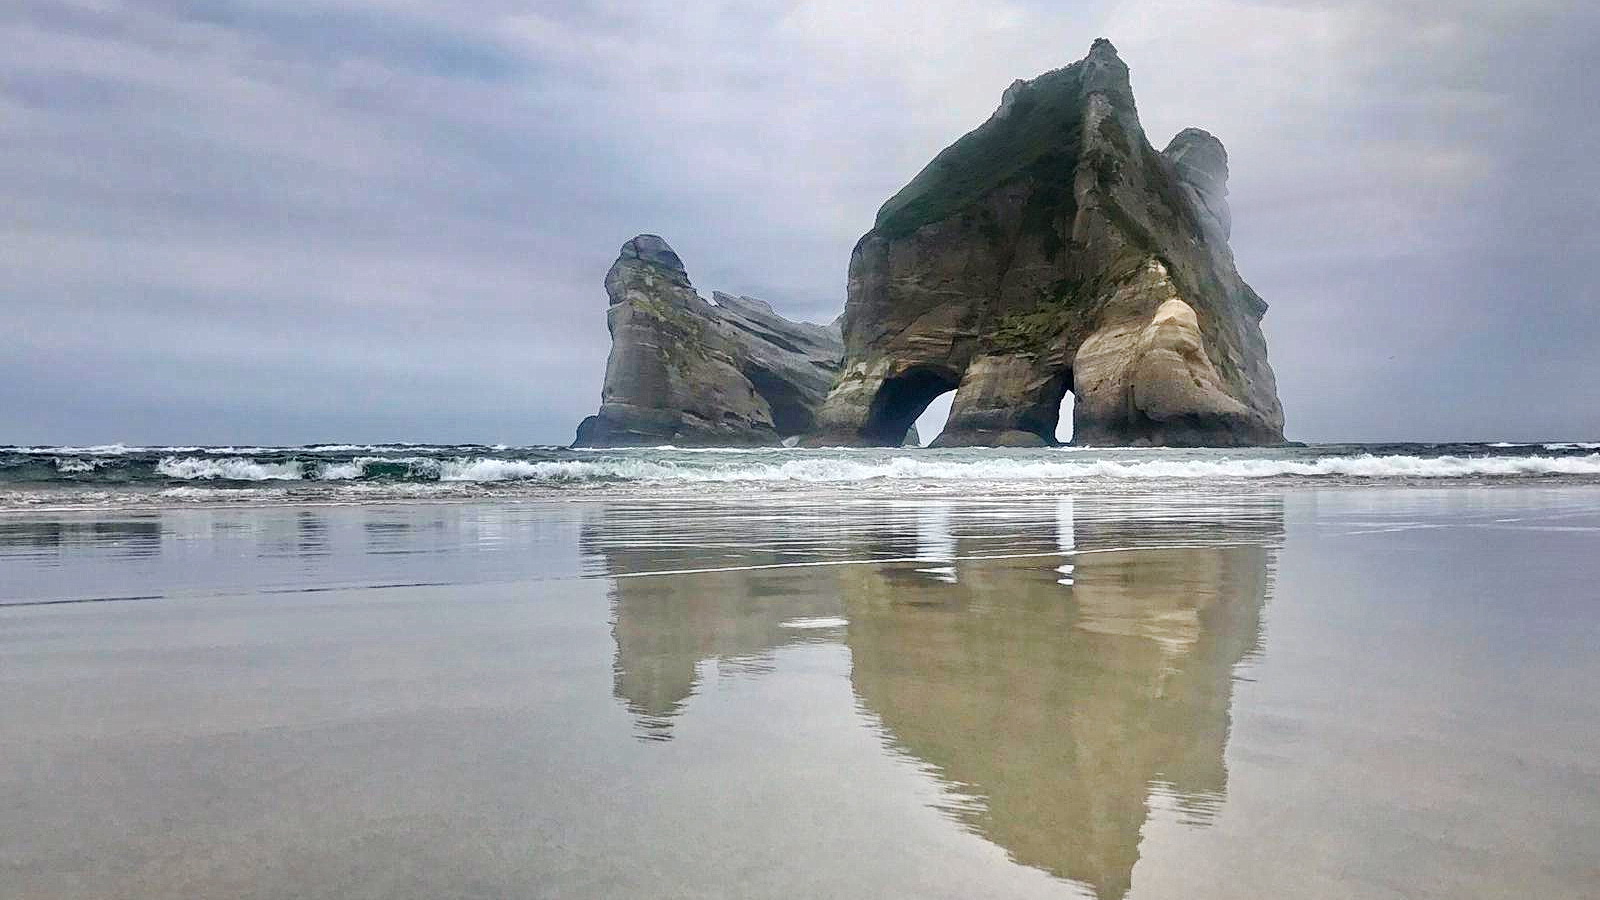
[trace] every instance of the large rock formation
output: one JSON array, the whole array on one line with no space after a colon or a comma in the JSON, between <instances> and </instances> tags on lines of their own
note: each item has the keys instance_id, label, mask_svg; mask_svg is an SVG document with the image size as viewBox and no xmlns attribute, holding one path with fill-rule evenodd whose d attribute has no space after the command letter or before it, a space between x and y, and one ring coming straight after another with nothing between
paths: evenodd
<instances>
[{"instance_id":1,"label":"large rock formation","mask_svg":"<svg viewBox=\"0 0 1600 900\"><path fill-rule=\"evenodd\" d=\"M809 444L893 444L937 394L957 391L940 445L1039 445L1053 443L1063 394L1074 392L1074 443L1103 445L1238 445L1282 442L1282 414L1259 323L1267 306L1237 274L1228 245L1227 158L1220 141L1197 128L1184 131L1161 153L1150 147L1138 119L1126 66L1103 38L1077 63L1010 86L991 119L944 151L883 207L852 255L844 320L845 369L821 410Z\"/></svg>"},{"instance_id":2,"label":"large rock formation","mask_svg":"<svg viewBox=\"0 0 1600 900\"><path fill-rule=\"evenodd\" d=\"M837 377L843 350L838 328L787 321L758 299L713 293L714 305L698 296L678 255L657 235L641 235L627 242L604 280L609 299L608 324L612 339L599 414L586 418L578 428L575 446L682 445L778 445L783 438L808 433L813 429L815 412Z\"/></svg>"}]
</instances>

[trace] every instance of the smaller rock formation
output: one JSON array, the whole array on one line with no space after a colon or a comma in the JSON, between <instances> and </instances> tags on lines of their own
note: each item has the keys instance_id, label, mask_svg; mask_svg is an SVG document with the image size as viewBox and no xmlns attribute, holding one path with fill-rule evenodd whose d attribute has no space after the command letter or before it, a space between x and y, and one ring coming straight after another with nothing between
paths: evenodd
<instances>
[{"instance_id":1,"label":"smaller rock formation","mask_svg":"<svg viewBox=\"0 0 1600 900\"><path fill-rule=\"evenodd\" d=\"M642 234L627 242L604 280L609 299L608 324L612 340L599 413L581 422L574 445L591 447L655 445L706 446L774 445L812 430L816 411L836 379L844 349L838 327L785 320L763 301L716 292L709 303L696 292L679 257L661 237Z\"/></svg>"}]
</instances>

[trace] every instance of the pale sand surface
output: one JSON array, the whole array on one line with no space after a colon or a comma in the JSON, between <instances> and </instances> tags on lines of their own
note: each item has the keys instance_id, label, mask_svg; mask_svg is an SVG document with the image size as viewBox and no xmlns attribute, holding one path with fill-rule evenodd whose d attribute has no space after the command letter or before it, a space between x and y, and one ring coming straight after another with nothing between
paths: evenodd
<instances>
[{"instance_id":1,"label":"pale sand surface","mask_svg":"<svg viewBox=\"0 0 1600 900\"><path fill-rule=\"evenodd\" d=\"M188 508L12 514L0 518L0 898L984 897L1281 898L1594 898L1600 883L1600 488L1497 487L884 500L841 495L548 503Z\"/></svg>"}]
</instances>

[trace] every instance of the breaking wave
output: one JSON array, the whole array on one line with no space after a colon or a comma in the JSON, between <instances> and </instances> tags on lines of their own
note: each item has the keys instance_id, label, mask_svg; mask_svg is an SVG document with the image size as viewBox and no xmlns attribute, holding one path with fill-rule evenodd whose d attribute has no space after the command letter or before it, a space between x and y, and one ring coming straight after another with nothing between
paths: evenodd
<instances>
[{"instance_id":1,"label":"breaking wave","mask_svg":"<svg viewBox=\"0 0 1600 900\"><path fill-rule=\"evenodd\" d=\"M99 460L67 456L69 457L57 457L54 462L57 471L63 474L75 474L92 472L99 467Z\"/></svg>"},{"instance_id":2,"label":"breaking wave","mask_svg":"<svg viewBox=\"0 0 1600 900\"><path fill-rule=\"evenodd\" d=\"M56 503L81 504L105 494L109 502L267 500L357 502L509 496L623 488L672 494L700 490L831 490L857 485L874 491L1027 491L1148 485L1160 491L1175 486L1371 483L1510 482L1529 479L1561 479L1600 483L1600 442L1552 442L1508 447L1480 444L1333 445L1221 450L1103 448L923 449L878 448L760 449L645 448L579 451L549 447L508 448L491 445L329 444L294 447L137 448L120 445L97 447L0 447L0 509Z\"/></svg>"},{"instance_id":3,"label":"breaking wave","mask_svg":"<svg viewBox=\"0 0 1600 900\"><path fill-rule=\"evenodd\" d=\"M169 478L184 480L212 480L251 481L294 480L304 477L300 462L262 463L239 457L216 459L165 457L156 464L156 472Z\"/></svg>"},{"instance_id":4,"label":"breaking wave","mask_svg":"<svg viewBox=\"0 0 1600 900\"><path fill-rule=\"evenodd\" d=\"M363 457L311 466L297 461L267 463L241 458L163 458L156 471L171 479L255 481L309 479L331 481L379 478L457 482L531 481L553 483L593 482L778 482L833 483L885 479L986 482L990 481L1108 479L1256 479L1286 477L1321 478L1325 477L1427 479L1545 475L1600 475L1600 453L1574 457L1514 456L1468 458L1363 455L1296 460L1273 459L1048 461L1007 458L943 461L902 456L870 461L835 458L795 459L773 463L751 462L698 464L622 457L539 461L485 457L428 458Z\"/></svg>"},{"instance_id":5,"label":"breaking wave","mask_svg":"<svg viewBox=\"0 0 1600 900\"><path fill-rule=\"evenodd\" d=\"M1481 458L1386 456L1331 457L1306 461L1249 459L1052 462L1005 458L971 461L939 461L900 457L863 463L847 459L802 459L770 464L688 466L640 460L556 461L473 460L444 463L440 480L485 481L516 480L571 481L800 482L854 482L880 479L981 481L1106 479L1254 479L1280 477L1441 478L1534 475L1600 475L1600 453L1581 457L1491 457Z\"/></svg>"},{"instance_id":6,"label":"breaking wave","mask_svg":"<svg viewBox=\"0 0 1600 900\"><path fill-rule=\"evenodd\" d=\"M1600 450L1600 442L1587 442L1581 441L1567 442L1520 443L1519 442L1492 442L1483 446L1498 449L1538 447L1548 451L1595 450Z\"/></svg>"}]
</instances>

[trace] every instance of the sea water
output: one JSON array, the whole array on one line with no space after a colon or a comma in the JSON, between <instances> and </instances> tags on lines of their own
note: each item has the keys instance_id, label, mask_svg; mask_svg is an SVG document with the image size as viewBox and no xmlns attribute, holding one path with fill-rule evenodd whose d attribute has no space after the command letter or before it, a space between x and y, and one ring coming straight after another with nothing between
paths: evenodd
<instances>
[{"instance_id":1,"label":"sea water","mask_svg":"<svg viewBox=\"0 0 1600 900\"><path fill-rule=\"evenodd\" d=\"M94 506L234 502L373 502L429 499L570 497L580 493L689 493L699 496L719 490L805 490L822 487L910 492L1034 491L1039 488L1172 487L1233 482L1261 485L1512 481L1546 478L1571 483L1600 483L1600 441L1535 443L1357 444L1227 449L1121 449L1066 447L1027 449L780 448L700 449L666 447L608 450L473 445L327 444L296 447L176 446L0 447L0 508L70 505Z\"/></svg>"}]
</instances>

